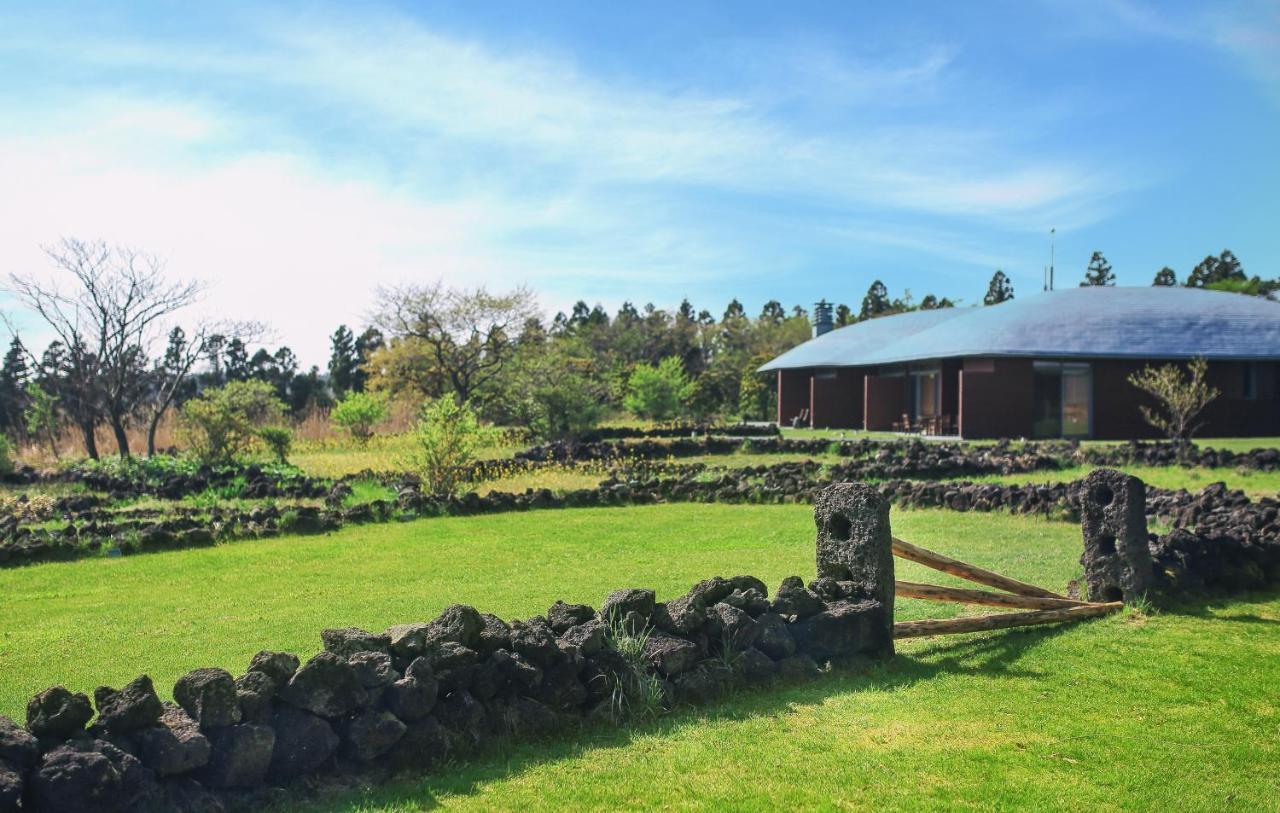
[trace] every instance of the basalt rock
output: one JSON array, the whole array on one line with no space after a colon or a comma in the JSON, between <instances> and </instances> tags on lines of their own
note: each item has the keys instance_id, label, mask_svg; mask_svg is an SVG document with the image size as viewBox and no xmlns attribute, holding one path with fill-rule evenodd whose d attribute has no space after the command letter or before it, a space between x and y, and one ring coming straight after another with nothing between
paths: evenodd
<instances>
[{"instance_id":1,"label":"basalt rock","mask_svg":"<svg viewBox=\"0 0 1280 813\"><path fill-rule=\"evenodd\" d=\"M659 632L654 632L644 641L643 656L652 666L664 675L669 677L677 675L693 667L699 659L701 654L697 645L685 639Z\"/></svg>"},{"instance_id":2,"label":"basalt rock","mask_svg":"<svg viewBox=\"0 0 1280 813\"><path fill-rule=\"evenodd\" d=\"M307 775L317 771L338 749L340 741L329 722L308 712L286 706L279 706L270 720L275 736L268 766L269 776L281 780L287 780Z\"/></svg>"},{"instance_id":3,"label":"basalt rock","mask_svg":"<svg viewBox=\"0 0 1280 813\"><path fill-rule=\"evenodd\" d=\"M27 730L38 738L65 739L83 730L94 713L87 696L82 693L73 693L60 686L55 686L36 695L29 701L27 709Z\"/></svg>"},{"instance_id":4,"label":"basalt rock","mask_svg":"<svg viewBox=\"0 0 1280 813\"><path fill-rule=\"evenodd\" d=\"M150 678L143 674L119 690L103 687L96 688L94 696L98 712L97 723L113 734L126 734L151 725L160 719L163 709Z\"/></svg>"},{"instance_id":5,"label":"basalt rock","mask_svg":"<svg viewBox=\"0 0 1280 813\"><path fill-rule=\"evenodd\" d=\"M154 777L135 757L104 741L82 739L70 741L53 749L45 754L39 766L31 775L29 792L32 809L52 813L122 813L130 810L144 799L154 787Z\"/></svg>"},{"instance_id":6,"label":"basalt rock","mask_svg":"<svg viewBox=\"0 0 1280 813\"><path fill-rule=\"evenodd\" d=\"M20 774L25 772L35 765L41 753L36 737L7 717L0 715L0 760L9 765Z\"/></svg>"},{"instance_id":7,"label":"basalt rock","mask_svg":"<svg viewBox=\"0 0 1280 813\"><path fill-rule=\"evenodd\" d=\"M233 725L241 721L241 715L235 681L229 672L221 669L207 668L194 670L179 678L174 687L174 700L204 729Z\"/></svg>"},{"instance_id":8,"label":"basalt rock","mask_svg":"<svg viewBox=\"0 0 1280 813\"><path fill-rule=\"evenodd\" d=\"M352 627L340 629L325 629L321 634L324 649L343 658L350 658L357 653L374 652L390 654L390 637L385 634L376 634Z\"/></svg>"},{"instance_id":9,"label":"basalt rock","mask_svg":"<svg viewBox=\"0 0 1280 813\"><path fill-rule=\"evenodd\" d=\"M368 694L360 683L356 670L346 661L330 652L320 652L300 668L280 691L280 696L285 702L322 717L335 718L351 712L362 706L368 700Z\"/></svg>"},{"instance_id":10,"label":"basalt rock","mask_svg":"<svg viewBox=\"0 0 1280 813\"><path fill-rule=\"evenodd\" d=\"M268 676L279 685L285 685L297 670L300 664L298 657L289 653L268 651L263 650L256 654L249 664L248 671L255 672L260 672Z\"/></svg>"},{"instance_id":11,"label":"basalt rock","mask_svg":"<svg viewBox=\"0 0 1280 813\"><path fill-rule=\"evenodd\" d=\"M567 604L562 601L557 601L547 611L547 621L553 632L561 634L573 627L591 620L595 617L595 609L583 604Z\"/></svg>"},{"instance_id":12,"label":"basalt rock","mask_svg":"<svg viewBox=\"0 0 1280 813\"><path fill-rule=\"evenodd\" d=\"M622 622L628 613L634 612L646 620L652 615L655 605L655 594L653 590L645 589L624 589L612 592L606 598L600 609L600 617L608 623Z\"/></svg>"},{"instance_id":13,"label":"basalt rock","mask_svg":"<svg viewBox=\"0 0 1280 813\"><path fill-rule=\"evenodd\" d=\"M138 756L146 766L162 777L183 774L204 766L209 760L212 749L208 739L201 731L198 723L177 704L165 704L157 725L138 731L134 737L138 747Z\"/></svg>"},{"instance_id":14,"label":"basalt rock","mask_svg":"<svg viewBox=\"0 0 1280 813\"><path fill-rule=\"evenodd\" d=\"M200 780L206 785L213 788L249 788L262 784L271 762L276 736L273 727L259 724L238 724L216 728L209 732L212 749L209 760L200 773Z\"/></svg>"}]
</instances>

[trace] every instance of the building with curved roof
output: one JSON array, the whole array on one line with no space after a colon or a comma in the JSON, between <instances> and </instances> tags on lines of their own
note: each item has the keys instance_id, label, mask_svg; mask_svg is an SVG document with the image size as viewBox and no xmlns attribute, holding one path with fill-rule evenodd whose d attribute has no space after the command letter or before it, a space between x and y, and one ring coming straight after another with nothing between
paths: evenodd
<instances>
[{"instance_id":1,"label":"building with curved roof","mask_svg":"<svg viewBox=\"0 0 1280 813\"><path fill-rule=\"evenodd\" d=\"M1145 366L1202 357L1209 360L1210 381L1221 393L1205 411L1202 436L1280 435L1280 304L1260 297L1176 287L1084 287L1040 294L992 306L919 311L879 318L832 330L823 318L830 310L818 307L814 338L759 368L777 373L779 423L878 430L917 429L972 438L1011 437L1071 437L1117 439L1154 436L1139 408L1153 402L1127 379Z\"/></svg>"}]
</instances>

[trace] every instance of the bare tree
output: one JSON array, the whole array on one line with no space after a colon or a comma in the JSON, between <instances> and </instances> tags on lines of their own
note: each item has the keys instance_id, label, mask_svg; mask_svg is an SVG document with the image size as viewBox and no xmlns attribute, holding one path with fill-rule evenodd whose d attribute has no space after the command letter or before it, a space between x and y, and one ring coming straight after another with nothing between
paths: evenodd
<instances>
[{"instance_id":1,"label":"bare tree","mask_svg":"<svg viewBox=\"0 0 1280 813\"><path fill-rule=\"evenodd\" d=\"M1188 374L1176 363L1155 367L1148 366L1129 376L1128 382L1153 396L1160 404L1159 411L1141 405L1140 410L1147 423L1165 433L1173 441L1186 444L1201 424L1196 420L1203 409L1219 395L1219 391L1207 383L1207 360L1199 356L1187 364Z\"/></svg>"},{"instance_id":2,"label":"bare tree","mask_svg":"<svg viewBox=\"0 0 1280 813\"><path fill-rule=\"evenodd\" d=\"M374 322L387 334L396 338L416 338L426 346L459 400L468 401L480 387L497 376L514 351L514 338L527 319L537 314L533 293L523 286L502 294L491 294L483 286L472 289L451 289L437 282L429 285L407 285L379 288L376 295Z\"/></svg>"},{"instance_id":3,"label":"bare tree","mask_svg":"<svg viewBox=\"0 0 1280 813\"><path fill-rule=\"evenodd\" d=\"M163 264L157 257L127 247L111 246L103 241L64 240L44 249L61 277L71 279L66 289L57 281L45 282L32 275L11 274L8 289L25 305L38 314L59 337L84 385L80 400L85 402L77 420L85 437L86 452L95 459L98 453L91 436L99 418L110 424L122 458L130 455L126 428L146 390L143 379L149 347L165 318L196 300L204 286L196 281L170 282L165 278Z\"/></svg>"},{"instance_id":4,"label":"bare tree","mask_svg":"<svg viewBox=\"0 0 1280 813\"><path fill-rule=\"evenodd\" d=\"M155 364L149 375L149 395L142 407L147 425L147 456L154 456L156 452L156 436L161 421L177 399L195 367L202 360L216 361L217 353L227 339L237 339L244 343L259 340L268 333L264 326L255 322L206 321L197 323L189 336L181 326L175 326L170 330L164 354Z\"/></svg>"}]
</instances>

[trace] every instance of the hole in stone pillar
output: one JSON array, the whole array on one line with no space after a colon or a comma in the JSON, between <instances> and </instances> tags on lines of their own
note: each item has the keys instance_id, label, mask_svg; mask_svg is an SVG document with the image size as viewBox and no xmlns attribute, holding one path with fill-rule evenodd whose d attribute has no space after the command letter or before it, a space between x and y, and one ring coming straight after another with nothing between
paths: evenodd
<instances>
[{"instance_id":1,"label":"hole in stone pillar","mask_svg":"<svg viewBox=\"0 0 1280 813\"><path fill-rule=\"evenodd\" d=\"M835 514L828 520L828 533L833 541L842 542L848 541L851 536L851 523L848 518L840 514Z\"/></svg>"},{"instance_id":2,"label":"hole in stone pillar","mask_svg":"<svg viewBox=\"0 0 1280 813\"><path fill-rule=\"evenodd\" d=\"M1093 488L1091 496L1094 502L1099 505L1104 506L1110 505L1114 499L1114 494L1111 488L1106 485L1098 485Z\"/></svg>"},{"instance_id":3,"label":"hole in stone pillar","mask_svg":"<svg viewBox=\"0 0 1280 813\"><path fill-rule=\"evenodd\" d=\"M1102 602L1112 602L1124 600L1122 591L1119 587L1112 585L1113 586L1108 586L1103 589L1101 599Z\"/></svg>"},{"instance_id":4,"label":"hole in stone pillar","mask_svg":"<svg viewBox=\"0 0 1280 813\"><path fill-rule=\"evenodd\" d=\"M1115 537L1108 535L1104 535L1098 539L1096 546L1097 551L1101 554L1108 555L1114 555L1116 552L1116 541Z\"/></svg>"}]
</instances>

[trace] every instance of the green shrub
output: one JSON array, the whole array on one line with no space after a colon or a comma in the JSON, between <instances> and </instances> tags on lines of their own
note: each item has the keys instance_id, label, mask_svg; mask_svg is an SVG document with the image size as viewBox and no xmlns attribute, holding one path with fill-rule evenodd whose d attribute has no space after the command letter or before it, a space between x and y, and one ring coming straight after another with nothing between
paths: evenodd
<instances>
[{"instance_id":1,"label":"green shrub","mask_svg":"<svg viewBox=\"0 0 1280 813\"><path fill-rule=\"evenodd\" d=\"M540 440L562 440L574 438L593 428L605 413L604 396L597 386L585 375L570 370L545 378L532 385L518 410L521 421Z\"/></svg>"},{"instance_id":2,"label":"green shrub","mask_svg":"<svg viewBox=\"0 0 1280 813\"><path fill-rule=\"evenodd\" d=\"M285 464L293 442L293 432L287 428L280 426L270 426L259 429L258 434L260 438L266 445L278 463Z\"/></svg>"},{"instance_id":3,"label":"green shrub","mask_svg":"<svg viewBox=\"0 0 1280 813\"><path fill-rule=\"evenodd\" d=\"M441 496L453 495L470 482L471 476L470 467L475 462L477 450L487 443L493 434L492 430L481 425L476 412L468 402L459 403L451 396L445 396L424 404L415 429L412 447L401 463L418 475L429 494Z\"/></svg>"},{"instance_id":4,"label":"green shrub","mask_svg":"<svg viewBox=\"0 0 1280 813\"><path fill-rule=\"evenodd\" d=\"M627 394L624 400L624 406L639 417L655 420L671 420L684 412L693 393L693 386L684 370L681 360L677 357L666 357L656 366L640 365L635 368L627 381Z\"/></svg>"},{"instance_id":5,"label":"green shrub","mask_svg":"<svg viewBox=\"0 0 1280 813\"><path fill-rule=\"evenodd\" d=\"M362 444L367 443L373 433L374 426L388 417L389 409L386 396L380 393L358 392L350 392L338 402L330 414L330 419L333 424L346 430L354 440Z\"/></svg>"},{"instance_id":6,"label":"green shrub","mask_svg":"<svg viewBox=\"0 0 1280 813\"><path fill-rule=\"evenodd\" d=\"M12 444L6 436L0 434L0 475L6 475L12 473L14 466L12 455Z\"/></svg>"},{"instance_id":7,"label":"green shrub","mask_svg":"<svg viewBox=\"0 0 1280 813\"><path fill-rule=\"evenodd\" d=\"M47 442L56 461L59 457L56 440L59 428L58 399L35 381L26 385L28 405L24 411L23 416L27 431L34 437L41 437Z\"/></svg>"},{"instance_id":8,"label":"green shrub","mask_svg":"<svg viewBox=\"0 0 1280 813\"><path fill-rule=\"evenodd\" d=\"M262 427L278 423L283 419L284 405L276 398L273 387L268 383L260 381L230 382L222 387L208 390L184 404L180 412L182 430L193 451L200 460L207 462L227 462L247 450L249 446L260 438L259 431Z\"/></svg>"}]
</instances>

